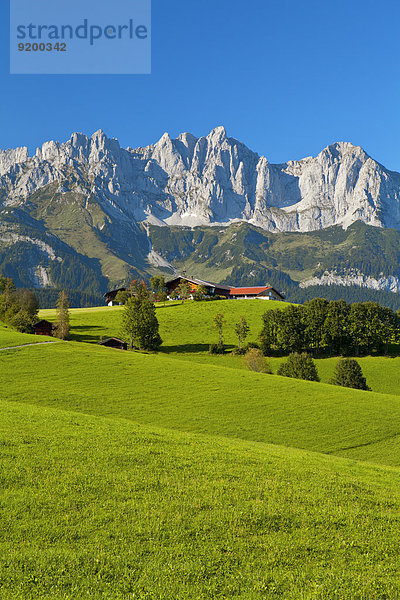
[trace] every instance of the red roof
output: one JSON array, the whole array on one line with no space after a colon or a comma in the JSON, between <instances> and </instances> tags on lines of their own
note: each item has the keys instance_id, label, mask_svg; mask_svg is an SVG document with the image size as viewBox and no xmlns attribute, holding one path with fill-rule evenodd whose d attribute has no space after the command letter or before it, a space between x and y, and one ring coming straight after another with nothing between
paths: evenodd
<instances>
[{"instance_id":1,"label":"red roof","mask_svg":"<svg viewBox=\"0 0 400 600\"><path fill-rule=\"evenodd\" d=\"M230 295L256 295L269 289L273 289L270 287L240 287L236 288L231 288L230 293Z\"/></svg>"}]
</instances>

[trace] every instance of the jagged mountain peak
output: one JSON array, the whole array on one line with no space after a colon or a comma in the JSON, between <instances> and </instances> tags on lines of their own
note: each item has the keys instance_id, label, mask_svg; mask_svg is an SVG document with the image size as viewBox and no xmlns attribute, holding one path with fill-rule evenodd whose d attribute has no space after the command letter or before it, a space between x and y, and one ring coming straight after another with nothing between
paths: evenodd
<instances>
[{"instance_id":1,"label":"jagged mountain peak","mask_svg":"<svg viewBox=\"0 0 400 600\"><path fill-rule=\"evenodd\" d=\"M370 158L369 156L361 146L357 146L350 142L341 141L339 142L335 142L325 147L318 155L329 155L336 160L340 161L343 157L351 155L351 156L358 157L365 161Z\"/></svg>"},{"instance_id":2,"label":"jagged mountain peak","mask_svg":"<svg viewBox=\"0 0 400 600\"><path fill-rule=\"evenodd\" d=\"M224 126L218 126L215 128L208 134L207 139L213 142L214 143L220 143L227 139L227 134Z\"/></svg>"},{"instance_id":3,"label":"jagged mountain peak","mask_svg":"<svg viewBox=\"0 0 400 600\"><path fill-rule=\"evenodd\" d=\"M339 224L345 227L357 220L375 226L400 228L400 175L386 170L360 147L348 142L336 142L327 146L317 156L278 165L270 163L266 157L259 155L237 140L228 136L224 126L217 126L208 135L199 138L186 131L173 140L166 131L155 144L135 149L123 149L116 138L109 138L101 128L89 137L82 133L73 133L67 142L46 141L30 162L26 147L0 152L0 187L11 203L16 199L26 198L42 187L58 181L61 194L70 189L70 185L64 185L64 179L70 177L71 169L76 171L79 193L89 193L113 219L117 213L132 222L150 220L161 224L194 225L213 223L226 224L238 220L247 221L271 231L311 231Z\"/></svg>"}]
</instances>

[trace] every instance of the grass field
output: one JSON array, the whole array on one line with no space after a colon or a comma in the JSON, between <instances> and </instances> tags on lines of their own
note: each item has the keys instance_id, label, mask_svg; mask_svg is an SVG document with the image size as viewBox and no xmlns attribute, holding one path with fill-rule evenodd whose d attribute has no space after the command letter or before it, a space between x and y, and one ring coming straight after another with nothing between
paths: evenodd
<instances>
[{"instance_id":1,"label":"grass field","mask_svg":"<svg viewBox=\"0 0 400 600\"><path fill-rule=\"evenodd\" d=\"M37 345L0 351L0 600L104 600L203 600L214 599L265 600L396 600L400 599L400 556L398 550L400 502L400 407L398 358L360 358L369 385L383 393L359 391L246 371L240 357L207 355L208 345L218 337L211 320L216 312L224 312L227 321L225 343L235 345L234 325L243 313L252 327L250 339L257 339L263 311L278 305L257 300L175 304L156 308L165 348L159 354L117 351L75 341L51 345ZM99 336L119 335L120 307L71 310L72 333L75 340L98 342ZM18 345L26 336L0 328L0 346ZM337 359L317 360L322 381L328 380ZM269 359L275 372L281 359ZM52 311L42 311L40 316L53 319Z\"/></svg>"},{"instance_id":2,"label":"grass field","mask_svg":"<svg viewBox=\"0 0 400 600\"><path fill-rule=\"evenodd\" d=\"M172 357L203 364L207 364L230 368L245 369L242 358L229 355L223 356L210 356L208 352L209 344L216 342L218 338L217 331L213 325L213 316L219 312L224 313L226 321L225 332L225 343L232 347L237 345L237 338L234 332L234 327L241 315L245 316L250 326L249 341L256 341L262 327L262 316L267 309L282 308L288 304L257 300L236 300L232 301L200 302L172 303L157 307L157 315L160 325L160 332L164 342L160 352L166 353ZM99 307L86 309L71 309L71 340L97 343L102 336L120 335L121 307ZM373 391L388 394L400 395L400 357L362 357L358 359L368 383ZM321 381L327 383L333 373L337 358L316 360ZM267 358L272 369L275 374L284 358ZM55 311L43 309L40 314L42 318L54 319Z\"/></svg>"},{"instance_id":3,"label":"grass field","mask_svg":"<svg viewBox=\"0 0 400 600\"><path fill-rule=\"evenodd\" d=\"M241 315L246 316L250 329L249 340L255 341L258 337L262 327L262 316L267 309L280 308L286 307L288 303L259 300L222 300L209 302L199 302L187 301L183 304L175 302L167 302L165 306L161 304L157 306L157 315L160 325L160 334L163 340L162 352L199 352L208 350L209 344L218 341L218 333L213 324L213 317L220 312L224 314L226 319L225 334L225 343L233 346L237 345L237 338L234 332L234 328ZM122 307L106 307L89 309L71 309L71 338L77 341L94 342L99 341L100 336L120 335L120 324ZM52 320L55 316L55 310L48 309L40 311L40 317Z\"/></svg>"},{"instance_id":4,"label":"grass field","mask_svg":"<svg viewBox=\"0 0 400 600\"><path fill-rule=\"evenodd\" d=\"M392 439L400 432L400 399L395 396L358 391L321 384L200 364L193 368L193 363L153 354L131 353L75 343L27 347L0 353L1 389L7 389L7 398L13 401L59 408L103 416L123 418L147 425L161 425L168 428L277 444L330 453L344 453L351 450L354 456L369 461L368 446ZM400 465L400 450L387 456L384 450L376 461L384 464Z\"/></svg>"},{"instance_id":5,"label":"grass field","mask_svg":"<svg viewBox=\"0 0 400 600\"><path fill-rule=\"evenodd\" d=\"M117 419L109 419L1 401L1 481L0 598L23 600L131 599L206 600L218 598L308 600L344 599L395 600L400 592L400 563L398 551L398 519L400 500L397 470L286 448L150 428Z\"/></svg>"}]
</instances>

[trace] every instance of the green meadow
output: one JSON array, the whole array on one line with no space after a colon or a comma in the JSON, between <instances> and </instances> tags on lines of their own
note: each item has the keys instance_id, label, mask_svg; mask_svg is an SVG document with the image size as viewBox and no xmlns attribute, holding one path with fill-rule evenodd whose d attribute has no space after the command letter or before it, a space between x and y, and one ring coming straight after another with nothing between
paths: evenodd
<instances>
[{"instance_id":1,"label":"green meadow","mask_svg":"<svg viewBox=\"0 0 400 600\"><path fill-rule=\"evenodd\" d=\"M126 352L97 346L100 336L118 335L122 308L71 309L71 342L0 350L0 599L97 599L150 600L167 599L398 600L400 596L400 555L398 551L400 502L400 358L366 357L359 359L372 391L366 392L327 385L337 359L317 360L322 384L245 371L241 357L207 355L208 345L218 338L211 320L218 311L226 315L225 343L235 346L234 325L243 314L251 326L250 340L257 340L264 310L283 306L272 302L239 300L231 301L170 303L156 307L163 344L161 353ZM32 338L1 327L0 348L30 343ZM268 359L275 374L282 358ZM41 311L40 317L54 319L54 311Z\"/></svg>"},{"instance_id":2,"label":"green meadow","mask_svg":"<svg viewBox=\"0 0 400 600\"><path fill-rule=\"evenodd\" d=\"M157 306L157 315L160 325L160 333L164 342L159 352L167 354L171 357L206 364L230 368L245 369L242 358L233 356L229 353L224 356L209 356L208 350L210 344L218 341L218 333L213 324L213 317L219 312L224 314L226 322L224 329L224 342L232 348L238 343L234 328L241 315L244 315L250 327L248 341L256 342L262 327L262 316L266 310L286 307L288 303L257 300L223 300L210 302L199 302L187 301L183 304L172 302ZM71 310L71 340L96 343L103 337L121 335L120 326L122 307L98 307L92 308ZM389 394L400 395L400 357L358 357L369 386L374 391ZM337 358L316 359L321 381L326 383L332 377ZM284 358L271 357L267 359L275 374ZM55 310L41 310L40 317L51 320L55 318Z\"/></svg>"},{"instance_id":3,"label":"green meadow","mask_svg":"<svg viewBox=\"0 0 400 600\"><path fill-rule=\"evenodd\" d=\"M224 314L226 320L225 335L225 342L233 346L237 344L237 338L234 332L234 328L241 315L245 316L250 327L249 341L256 341L261 329L262 316L267 309L287 307L287 303L261 300L218 300L220 301L202 302L187 301L183 304L176 302L166 302L165 307L161 302L157 307L157 315L160 325L160 334L163 340L162 352L176 353L208 351L209 344L217 341L218 337L217 331L213 325L213 316L220 312ZM101 336L120 336L120 326L122 307L104 307L88 309L71 309L71 339L78 341L97 342ZM41 318L52 320L55 316L55 310L48 309L40 311Z\"/></svg>"},{"instance_id":4,"label":"green meadow","mask_svg":"<svg viewBox=\"0 0 400 600\"><path fill-rule=\"evenodd\" d=\"M1 382L4 389L8 390L7 398L17 403L43 406L113 418L126 419L145 425L160 425L167 428L276 444L329 453L339 454L357 450L360 458L369 460L368 445L394 438L400 431L400 402L397 396L365 392L268 375L199 364L194 368L194 363L153 354L132 353L73 343L33 346L0 353ZM400 456L383 456L379 460L384 464L400 465Z\"/></svg>"},{"instance_id":5,"label":"green meadow","mask_svg":"<svg viewBox=\"0 0 400 600\"><path fill-rule=\"evenodd\" d=\"M128 421L1 401L1 514L0 567L1 598L20 600L47 599L173 599L198 600L218 598L258 599L267 598L303 599L354 598L373 600L398 597L400 586L398 543L398 519L400 500L397 470L278 446L178 432L138 425Z\"/></svg>"}]
</instances>

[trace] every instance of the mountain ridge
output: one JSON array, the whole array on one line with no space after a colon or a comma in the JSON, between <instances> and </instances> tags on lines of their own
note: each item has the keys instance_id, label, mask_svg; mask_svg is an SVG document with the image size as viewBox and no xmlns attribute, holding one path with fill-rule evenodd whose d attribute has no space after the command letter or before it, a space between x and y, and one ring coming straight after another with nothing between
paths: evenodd
<instances>
[{"instance_id":1,"label":"mountain ridge","mask_svg":"<svg viewBox=\"0 0 400 600\"><path fill-rule=\"evenodd\" d=\"M20 285L42 287L62 286L98 295L109 285L159 272L171 273L177 268L203 269L205 263L222 279L231 277L234 267L246 268L261 264L266 278L280 271L304 287L337 283L398 291L400 272L397 256L400 235L400 174L386 169L359 147L347 142L336 142L327 146L316 156L274 165L227 134L222 125L200 138L186 132L173 139L166 133L156 142L145 147L122 148L116 138L108 138L101 129L89 137L82 133L73 133L67 142L47 141L30 157L26 147L0 151L0 272L14 276ZM341 246L341 232L349 231L348 240L354 239L351 227L358 222L367 227L358 235L357 243L367 250L368 260L362 260L349 243ZM386 272L371 254L379 248L388 255ZM335 239L322 248L317 234L325 231ZM318 245L319 261L310 260L307 244ZM241 234L237 227L242 225L252 229ZM289 235L305 236L302 243ZM397 235L384 235L388 230L395 230ZM343 247L347 258L335 250ZM179 252L185 246L185 259ZM197 229L195 237L187 233ZM303 260L293 254L301 252ZM376 246L368 241L373 236Z\"/></svg>"},{"instance_id":2,"label":"mountain ridge","mask_svg":"<svg viewBox=\"0 0 400 600\"><path fill-rule=\"evenodd\" d=\"M389 170L373 159L360 147L347 142L336 142L327 146L316 156L279 164L270 163L265 156L260 156L235 139L227 136L225 128L220 125L204 137L197 138L189 133L183 133L173 140L167 132L154 144L137 148L122 148L116 138L108 138L101 129L89 137L81 133L73 133L67 142L46 141L31 158L26 147L3 151L0 155L0 187L6 190L10 197L28 198L33 189L39 189L53 182L59 182L61 192L68 191L62 185L66 168L76 169L78 178L75 189L85 194L93 193L111 214L116 210L130 220L147 221L160 225L222 225L240 220L247 221L269 231L312 231L339 224L346 228L357 220L376 226L400 228L400 174ZM10 188L10 175L15 187Z\"/></svg>"}]
</instances>

